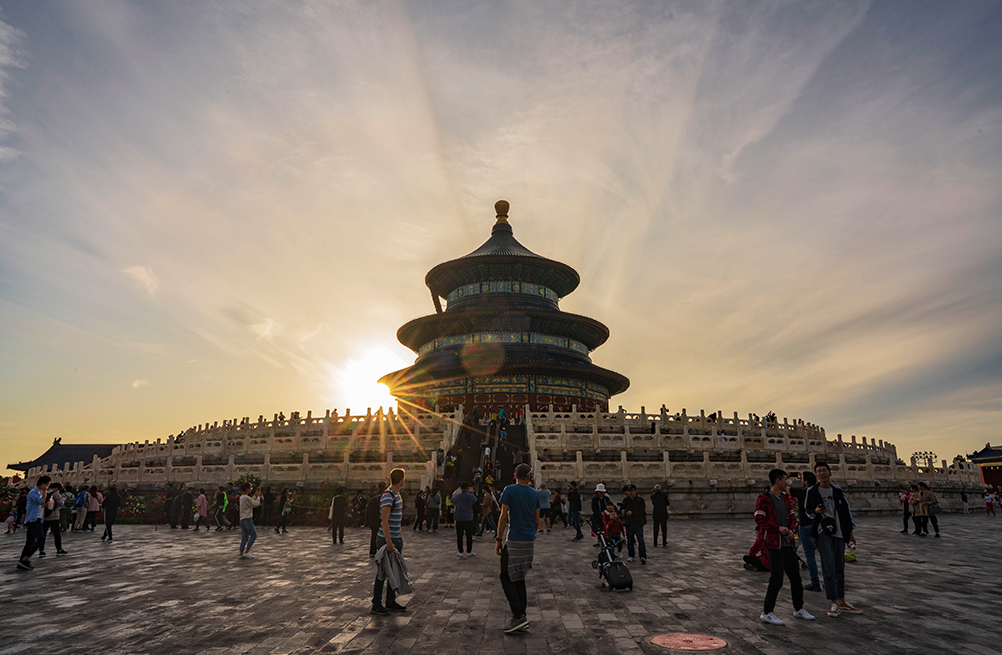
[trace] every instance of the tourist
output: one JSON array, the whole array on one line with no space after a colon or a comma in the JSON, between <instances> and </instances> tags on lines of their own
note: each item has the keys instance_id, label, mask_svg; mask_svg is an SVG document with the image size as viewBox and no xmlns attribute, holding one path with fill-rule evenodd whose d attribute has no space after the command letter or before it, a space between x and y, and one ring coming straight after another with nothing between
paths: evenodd
<instances>
[{"instance_id":1,"label":"tourist","mask_svg":"<svg viewBox=\"0 0 1002 655\"><path fill-rule=\"evenodd\" d=\"M915 534L920 537L924 537L928 535L928 529L929 517L928 510L929 504L923 501L923 493L918 485L913 485L913 490L910 499L913 514L916 520L916 530Z\"/></svg>"},{"instance_id":2,"label":"tourist","mask_svg":"<svg viewBox=\"0 0 1002 655\"><path fill-rule=\"evenodd\" d=\"M71 486L67 485L62 490L61 494L63 502L60 512L60 530L65 533L70 530L72 514L70 510L74 496L73 490Z\"/></svg>"},{"instance_id":3,"label":"tourist","mask_svg":"<svg viewBox=\"0 0 1002 655\"><path fill-rule=\"evenodd\" d=\"M969 514L969 500L966 492L962 490L960 495L961 497L962 508L964 514Z\"/></svg>"},{"instance_id":4,"label":"tourist","mask_svg":"<svg viewBox=\"0 0 1002 655\"><path fill-rule=\"evenodd\" d=\"M253 510L262 504L263 492L257 488L251 496L251 483L243 483L240 488L241 494L239 500L239 522L241 530L241 539L238 559L255 558L250 552L257 537L257 532L253 520Z\"/></svg>"},{"instance_id":5,"label":"tourist","mask_svg":"<svg viewBox=\"0 0 1002 655\"><path fill-rule=\"evenodd\" d=\"M602 483L598 483L595 488L595 492L591 499L591 518L592 530L596 535L602 532L603 526L603 514L610 502L605 485ZM600 547L600 542L596 541L594 547Z\"/></svg>"},{"instance_id":6,"label":"tourist","mask_svg":"<svg viewBox=\"0 0 1002 655\"><path fill-rule=\"evenodd\" d=\"M919 498L925 512L925 519L923 522L923 536L928 536L929 532L928 527L929 523L932 523L936 538L940 538L940 533L938 523L938 519L936 515L940 510L938 504L938 500L934 492L933 493L926 483L920 481L919 486Z\"/></svg>"},{"instance_id":7,"label":"tourist","mask_svg":"<svg viewBox=\"0 0 1002 655\"><path fill-rule=\"evenodd\" d=\"M42 535L38 553L40 557L45 555L44 547L46 534L51 531L57 554L66 554L62 547L61 534L61 515L65 513L63 509L65 502L60 483L57 482L50 484L43 521Z\"/></svg>"},{"instance_id":8,"label":"tourist","mask_svg":"<svg viewBox=\"0 0 1002 655\"><path fill-rule=\"evenodd\" d=\"M262 509L262 514L265 526L270 526L278 522L281 513L282 507L275 506L279 496L271 486L267 486L264 490Z\"/></svg>"},{"instance_id":9,"label":"tourist","mask_svg":"<svg viewBox=\"0 0 1002 655\"><path fill-rule=\"evenodd\" d=\"M89 530L93 532L96 526L99 512L104 499L102 494L98 490L97 486L91 486L89 492L89 503L87 517L87 522L89 526Z\"/></svg>"},{"instance_id":10,"label":"tourist","mask_svg":"<svg viewBox=\"0 0 1002 655\"><path fill-rule=\"evenodd\" d=\"M189 529L189 521L191 518L193 510L194 499L190 488L185 487L181 498L181 515L180 519L181 523L181 529L185 530Z\"/></svg>"},{"instance_id":11,"label":"tourist","mask_svg":"<svg viewBox=\"0 0 1002 655\"><path fill-rule=\"evenodd\" d=\"M437 481L435 484L428 492L426 500L426 516L427 526L430 532L437 533L440 521L442 499L442 495L438 487Z\"/></svg>"},{"instance_id":12,"label":"tourist","mask_svg":"<svg viewBox=\"0 0 1002 655\"><path fill-rule=\"evenodd\" d=\"M903 528L900 532L903 534L908 534L909 530L908 526L911 515L910 507L911 507L909 490L904 486L900 486L899 489L898 499L901 504L903 513Z\"/></svg>"},{"instance_id":13,"label":"tourist","mask_svg":"<svg viewBox=\"0 0 1002 655\"><path fill-rule=\"evenodd\" d=\"M387 552L391 553L397 550L402 556L403 546L402 532L400 528L403 512L403 502L399 492L404 482L405 470L396 467L390 473L390 483L381 496L380 505L380 526L377 534L376 551L385 546ZM385 604L383 600L383 593L384 581L379 577L378 570L374 584L371 613L381 615L385 615L392 611L405 611L406 607L396 602L396 592L389 583L385 585L386 589Z\"/></svg>"},{"instance_id":14,"label":"tourist","mask_svg":"<svg viewBox=\"0 0 1002 655\"><path fill-rule=\"evenodd\" d=\"M610 503L602 515L602 526L601 531L604 538L609 549L616 548L618 553L622 553L624 541L625 528L617 508L614 504Z\"/></svg>"},{"instance_id":15,"label":"tourist","mask_svg":"<svg viewBox=\"0 0 1002 655\"><path fill-rule=\"evenodd\" d=\"M667 547L667 532L669 497L662 489L660 485L656 484L653 488L652 493L650 497L652 505L653 533L653 547L657 547L658 535L660 530L662 538L662 547Z\"/></svg>"},{"instance_id":16,"label":"tourist","mask_svg":"<svg viewBox=\"0 0 1002 655\"><path fill-rule=\"evenodd\" d=\"M501 511L496 538L496 554L500 556L500 580L512 613L512 619L504 629L505 634L527 629L529 624L526 615L527 605L526 574L532 562L536 529L540 521L539 495L529 484L532 468L525 464L519 464L514 471L516 483L505 488L500 499Z\"/></svg>"},{"instance_id":17,"label":"tourist","mask_svg":"<svg viewBox=\"0 0 1002 655\"><path fill-rule=\"evenodd\" d=\"M572 541L578 541L583 540L584 536L581 530L581 511L582 509L580 492L576 480L569 483L567 496L568 498L568 516L570 524L575 530L576 534Z\"/></svg>"},{"instance_id":18,"label":"tourist","mask_svg":"<svg viewBox=\"0 0 1002 655\"><path fill-rule=\"evenodd\" d=\"M834 617L844 613L857 614L862 612L845 599L844 558L846 544L855 549L854 524L848 502L842 489L831 483L831 470L826 462L817 462L814 468L819 483L808 490L805 504L807 517L812 520L812 535L815 539L820 557L826 597L832 603L827 615Z\"/></svg>"},{"instance_id":19,"label":"tourist","mask_svg":"<svg viewBox=\"0 0 1002 655\"><path fill-rule=\"evenodd\" d=\"M338 489L332 500L329 512L330 530L331 528L333 544L337 544L339 540L342 545L344 544L344 532L347 516L348 503L344 487Z\"/></svg>"},{"instance_id":20,"label":"tourist","mask_svg":"<svg viewBox=\"0 0 1002 655\"><path fill-rule=\"evenodd\" d=\"M106 539L109 544L113 541L112 527L116 518L118 509L121 504L121 499L116 487L112 485L108 491L108 496L104 497L103 504L105 529L102 537L102 541ZM204 502L204 494L202 497Z\"/></svg>"},{"instance_id":21,"label":"tourist","mask_svg":"<svg viewBox=\"0 0 1002 655\"><path fill-rule=\"evenodd\" d=\"M43 475L38 478L35 486L25 495L25 511L20 515L26 530L26 541L18 562L16 568L20 570L29 570L34 568L30 562L30 558L41 546L43 535L43 523L45 506L47 502L47 489L51 479L48 475Z\"/></svg>"},{"instance_id":22,"label":"tourist","mask_svg":"<svg viewBox=\"0 0 1002 655\"><path fill-rule=\"evenodd\" d=\"M80 532L85 529L86 517L89 510L91 498L87 488L83 487L77 494L74 501L74 507L76 510L76 517L74 523L73 532Z\"/></svg>"},{"instance_id":23,"label":"tourist","mask_svg":"<svg viewBox=\"0 0 1002 655\"><path fill-rule=\"evenodd\" d=\"M180 519L182 511L182 492L178 492L174 497L170 505L169 514L169 521L171 529L177 529Z\"/></svg>"},{"instance_id":24,"label":"tourist","mask_svg":"<svg viewBox=\"0 0 1002 655\"><path fill-rule=\"evenodd\" d=\"M213 513L216 526L216 531L220 531L224 529L224 525L226 522L226 511L228 502L224 487L220 484L214 496Z\"/></svg>"},{"instance_id":25,"label":"tourist","mask_svg":"<svg viewBox=\"0 0 1002 655\"><path fill-rule=\"evenodd\" d=\"M454 506L451 499L451 495L445 495L444 499L445 511L445 527L452 527L454 523Z\"/></svg>"},{"instance_id":26,"label":"tourist","mask_svg":"<svg viewBox=\"0 0 1002 655\"><path fill-rule=\"evenodd\" d=\"M810 576L810 584L804 586L805 591L822 592L817 563L815 555L817 547L815 538L811 535L812 525L805 511L806 505L806 496L808 489L817 484L817 477L812 473L806 470L802 475L802 484L800 488L792 488L789 493L798 501L798 528L801 544L803 545L805 562Z\"/></svg>"},{"instance_id":27,"label":"tourist","mask_svg":"<svg viewBox=\"0 0 1002 655\"><path fill-rule=\"evenodd\" d=\"M386 481L380 481L377 488L377 492L368 498L364 515L364 524L371 530L369 554L370 558L374 558L377 551L376 544L380 523L380 505L381 497L387 486Z\"/></svg>"},{"instance_id":28,"label":"tourist","mask_svg":"<svg viewBox=\"0 0 1002 655\"><path fill-rule=\"evenodd\" d=\"M647 521L646 505L644 499L638 495L636 485L630 483L626 488L626 498L621 502L620 506L625 519L628 558L627 562L634 562L635 553L635 541L639 543L639 555L641 564L646 564L646 546L643 535L643 527Z\"/></svg>"},{"instance_id":29,"label":"tourist","mask_svg":"<svg viewBox=\"0 0 1002 655\"><path fill-rule=\"evenodd\" d=\"M290 493L288 487L282 487L278 501L281 514L279 520L274 528L276 533L288 533L287 527L288 519L292 509Z\"/></svg>"},{"instance_id":30,"label":"tourist","mask_svg":"<svg viewBox=\"0 0 1002 655\"><path fill-rule=\"evenodd\" d=\"M476 535L477 538L481 538L486 530L492 532L496 531L496 524L493 516L497 503L493 493L493 487L486 487L483 493L483 497L481 503L481 519L479 528Z\"/></svg>"},{"instance_id":31,"label":"tourist","mask_svg":"<svg viewBox=\"0 0 1002 655\"><path fill-rule=\"evenodd\" d=\"M207 532L210 524L208 514L208 502L205 494L205 490L200 488L199 490L199 494L195 499L195 515L194 519L195 525L194 531L198 532L200 526L204 524Z\"/></svg>"},{"instance_id":32,"label":"tourist","mask_svg":"<svg viewBox=\"0 0 1002 655\"><path fill-rule=\"evenodd\" d=\"M416 512L415 517L415 521L412 530L417 531L419 530L423 532L425 519L425 498L424 491L420 491L416 494L415 501L415 508Z\"/></svg>"},{"instance_id":33,"label":"tourist","mask_svg":"<svg viewBox=\"0 0 1002 655\"><path fill-rule=\"evenodd\" d=\"M475 530L475 521L474 506L478 499L472 492L473 485L469 483L461 483L460 487L452 494L452 502L455 507L455 525L457 544L457 557L464 557L463 541L465 535L466 547L465 557L474 557L472 549Z\"/></svg>"},{"instance_id":34,"label":"tourist","mask_svg":"<svg viewBox=\"0 0 1002 655\"><path fill-rule=\"evenodd\" d=\"M540 514L542 522L538 532L543 532L544 528L547 533L550 533L551 523L551 511L550 501L551 493L548 489L546 484L542 483L537 491L540 503Z\"/></svg>"},{"instance_id":35,"label":"tourist","mask_svg":"<svg viewBox=\"0 0 1002 655\"><path fill-rule=\"evenodd\" d=\"M782 587L785 573L790 580L794 617L806 620L816 619L803 606L803 587L799 571L799 562L796 552L797 518L797 502L788 492L788 473L780 469L774 469L769 472L770 489L757 498L754 515L755 521L764 534L771 573L760 621L779 626L786 625L774 612L779 592Z\"/></svg>"},{"instance_id":36,"label":"tourist","mask_svg":"<svg viewBox=\"0 0 1002 655\"><path fill-rule=\"evenodd\" d=\"M990 487L985 493L984 498L986 505L986 516L997 516L994 508L995 496Z\"/></svg>"}]
</instances>

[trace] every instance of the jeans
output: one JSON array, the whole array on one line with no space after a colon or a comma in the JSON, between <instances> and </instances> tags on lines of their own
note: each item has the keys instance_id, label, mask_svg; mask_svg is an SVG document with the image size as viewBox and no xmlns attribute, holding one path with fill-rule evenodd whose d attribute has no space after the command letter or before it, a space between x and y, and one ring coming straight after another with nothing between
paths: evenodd
<instances>
[{"instance_id":1,"label":"jeans","mask_svg":"<svg viewBox=\"0 0 1002 655\"><path fill-rule=\"evenodd\" d=\"M384 580L379 579L378 573L374 583L373 594L373 607L383 607L391 605L395 603L396 592L390 585L386 585L385 606L382 601L383 596ZM403 549L403 541L402 537L391 537L392 542L396 550L402 555ZM387 544L385 538L377 536L376 543L377 550Z\"/></svg>"},{"instance_id":2,"label":"jeans","mask_svg":"<svg viewBox=\"0 0 1002 655\"><path fill-rule=\"evenodd\" d=\"M668 516L653 516L653 544L655 547L658 539L659 529L660 529L662 536L662 543L666 547Z\"/></svg>"},{"instance_id":3,"label":"jeans","mask_svg":"<svg viewBox=\"0 0 1002 655\"><path fill-rule=\"evenodd\" d=\"M21 560L28 560L41 546L43 539L43 522L39 520L35 520L25 524L26 534L26 542L21 554Z\"/></svg>"},{"instance_id":4,"label":"jeans","mask_svg":"<svg viewBox=\"0 0 1002 655\"><path fill-rule=\"evenodd\" d=\"M77 512L76 519L74 527L74 531L82 531L85 527L87 514L88 510L83 507L78 507Z\"/></svg>"},{"instance_id":5,"label":"jeans","mask_svg":"<svg viewBox=\"0 0 1002 655\"><path fill-rule=\"evenodd\" d=\"M428 508L426 520L428 529L430 530L437 531L440 521L440 508Z\"/></svg>"},{"instance_id":6,"label":"jeans","mask_svg":"<svg viewBox=\"0 0 1002 655\"><path fill-rule=\"evenodd\" d=\"M40 552L44 552L44 548L45 536L47 532L52 532L53 538L57 551L62 550L60 526L60 522L58 520L52 521L47 520L43 522L42 534L39 549Z\"/></svg>"},{"instance_id":7,"label":"jeans","mask_svg":"<svg viewBox=\"0 0 1002 655\"><path fill-rule=\"evenodd\" d=\"M804 592L799 570L799 562L794 548L767 549L770 566L770 577L764 604L763 612L767 614L774 611L779 591L782 587L785 573L790 579L793 606L795 610L800 610L803 606Z\"/></svg>"},{"instance_id":8,"label":"jeans","mask_svg":"<svg viewBox=\"0 0 1002 655\"><path fill-rule=\"evenodd\" d=\"M582 521L581 516L579 511L573 511L569 513L569 518L570 524L576 531L576 538L584 538L581 530Z\"/></svg>"},{"instance_id":9,"label":"jeans","mask_svg":"<svg viewBox=\"0 0 1002 655\"><path fill-rule=\"evenodd\" d=\"M826 598L832 602L845 597L844 569L845 565L844 559L845 543L843 539L819 533L816 543L821 562L822 573Z\"/></svg>"},{"instance_id":10,"label":"jeans","mask_svg":"<svg viewBox=\"0 0 1002 655\"><path fill-rule=\"evenodd\" d=\"M635 550L634 541L636 540L639 544L639 555L641 559L646 559L646 546L643 535L643 526L626 526L627 544L628 556L632 558Z\"/></svg>"},{"instance_id":11,"label":"jeans","mask_svg":"<svg viewBox=\"0 0 1002 655\"><path fill-rule=\"evenodd\" d=\"M509 603L513 618L520 619L526 617L527 599L527 594L525 580L513 581L509 578L508 571L508 551L506 545L502 550L500 579L505 596Z\"/></svg>"},{"instance_id":12,"label":"jeans","mask_svg":"<svg viewBox=\"0 0 1002 655\"><path fill-rule=\"evenodd\" d=\"M817 563L815 557L815 553L817 549L817 544L815 538L811 536L811 526L801 526L799 529L799 535L804 551L804 556L810 576L811 584L819 584L819 577Z\"/></svg>"},{"instance_id":13,"label":"jeans","mask_svg":"<svg viewBox=\"0 0 1002 655\"><path fill-rule=\"evenodd\" d=\"M903 515L903 531L906 532L908 531L908 523L911 516L911 512L907 510L904 510Z\"/></svg>"},{"instance_id":14,"label":"jeans","mask_svg":"<svg viewBox=\"0 0 1002 655\"><path fill-rule=\"evenodd\" d=\"M456 521L457 549L459 553L463 553L463 537L465 534L466 540L466 552L472 552L474 532L475 532L475 520L467 521Z\"/></svg>"},{"instance_id":15,"label":"jeans","mask_svg":"<svg viewBox=\"0 0 1002 655\"><path fill-rule=\"evenodd\" d=\"M240 519L241 538L240 551L242 553L250 550L257 537L257 532L252 518L248 518L246 519Z\"/></svg>"},{"instance_id":16,"label":"jeans","mask_svg":"<svg viewBox=\"0 0 1002 655\"><path fill-rule=\"evenodd\" d=\"M484 534L485 530L496 530L496 525L491 514L486 514L481 520L479 528L476 536L480 537Z\"/></svg>"}]
</instances>

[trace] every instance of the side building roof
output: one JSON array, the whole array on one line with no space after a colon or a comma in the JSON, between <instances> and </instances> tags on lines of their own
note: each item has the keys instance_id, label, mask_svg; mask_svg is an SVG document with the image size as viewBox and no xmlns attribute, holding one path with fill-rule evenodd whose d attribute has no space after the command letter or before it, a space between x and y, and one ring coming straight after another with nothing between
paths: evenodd
<instances>
[{"instance_id":1,"label":"side building roof","mask_svg":"<svg viewBox=\"0 0 1002 655\"><path fill-rule=\"evenodd\" d=\"M47 451L32 461L9 464L7 468L26 472L32 468L43 466L50 466L54 464L61 468L67 463L85 462L90 463L95 455L102 458L108 457L119 444L62 444L61 440L57 438Z\"/></svg>"}]
</instances>

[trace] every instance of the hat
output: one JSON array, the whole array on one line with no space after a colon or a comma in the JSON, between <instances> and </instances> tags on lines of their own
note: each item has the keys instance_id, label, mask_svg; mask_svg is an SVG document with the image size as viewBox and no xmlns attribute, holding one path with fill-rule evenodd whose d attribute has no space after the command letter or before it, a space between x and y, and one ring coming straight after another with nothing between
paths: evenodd
<instances>
[{"instance_id":1,"label":"hat","mask_svg":"<svg viewBox=\"0 0 1002 655\"><path fill-rule=\"evenodd\" d=\"M627 485L623 488L627 491L635 490L637 489L636 485L631 483Z\"/></svg>"},{"instance_id":2,"label":"hat","mask_svg":"<svg viewBox=\"0 0 1002 655\"><path fill-rule=\"evenodd\" d=\"M606 488L604 484L600 483L596 485L595 490L597 492L606 492Z\"/></svg>"}]
</instances>

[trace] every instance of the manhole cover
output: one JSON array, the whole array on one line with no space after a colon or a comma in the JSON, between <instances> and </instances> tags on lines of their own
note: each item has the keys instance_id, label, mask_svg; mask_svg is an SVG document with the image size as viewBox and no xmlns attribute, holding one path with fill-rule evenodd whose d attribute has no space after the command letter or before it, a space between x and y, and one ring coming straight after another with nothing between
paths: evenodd
<instances>
[{"instance_id":1,"label":"manhole cover","mask_svg":"<svg viewBox=\"0 0 1002 655\"><path fill-rule=\"evenodd\" d=\"M656 645L671 649L689 651L703 651L716 650L726 646L726 641L716 637L706 635L683 633L669 633L652 637L651 642Z\"/></svg>"}]
</instances>

